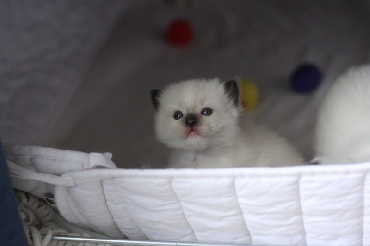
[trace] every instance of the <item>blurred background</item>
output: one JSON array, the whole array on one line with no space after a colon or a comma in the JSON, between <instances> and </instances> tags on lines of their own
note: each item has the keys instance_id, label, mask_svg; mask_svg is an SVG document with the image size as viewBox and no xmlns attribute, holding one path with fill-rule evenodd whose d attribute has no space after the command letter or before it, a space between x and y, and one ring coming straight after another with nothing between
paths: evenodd
<instances>
[{"instance_id":1,"label":"blurred background","mask_svg":"<svg viewBox=\"0 0 370 246\"><path fill-rule=\"evenodd\" d=\"M0 130L2 141L6 143L36 145L87 152L111 152L116 165L123 168L162 167L166 165L167 150L155 138L153 128L153 109L150 98L150 89L162 89L168 84L192 78L211 78L218 77L225 80L235 77L252 81L259 89L259 105L245 113L247 118L269 126L290 140L304 155L307 161L313 158L314 130L317 110L327 90L337 77L350 67L369 63L370 45L370 6L367 0L317 0L305 1L283 0L257 0L253 1L233 0L148 0L128 1L114 0L16 1L7 0L0 3L0 78ZM293 90L290 85L293 72L303 64L313 64L322 73L318 86L307 92ZM184 41L169 40L168 31L177 19L183 20L192 34L187 33Z\"/></svg>"}]
</instances>

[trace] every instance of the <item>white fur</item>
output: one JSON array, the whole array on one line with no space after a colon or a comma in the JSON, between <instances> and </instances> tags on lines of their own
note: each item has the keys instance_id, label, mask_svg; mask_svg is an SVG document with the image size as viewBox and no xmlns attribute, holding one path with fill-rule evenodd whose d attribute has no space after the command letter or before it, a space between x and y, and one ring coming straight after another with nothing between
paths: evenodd
<instances>
[{"instance_id":1,"label":"white fur","mask_svg":"<svg viewBox=\"0 0 370 246\"><path fill-rule=\"evenodd\" d=\"M318 119L316 131L316 143L315 145L317 160L324 164L336 164L360 162L370 161L370 66L363 66L350 69L347 73L341 76L330 89L320 109Z\"/></svg>"},{"instance_id":2,"label":"white fur","mask_svg":"<svg viewBox=\"0 0 370 246\"><path fill-rule=\"evenodd\" d=\"M237 108L226 94L223 84L217 79L211 80L190 80L168 86L161 94L159 100L159 108L155 117L155 129L158 139L166 145L174 150L170 163L170 167L183 168L203 168L226 167L265 166L286 166L302 163L302 159L292 146L289 145L287 141L265 127L255 127L245 132L242 131L239 125L239 120L241 111L239 105ZM184 115L191 113L197 114L201 120L196 128L199 135L195 137L188 137L189 127L186 126L183 120L174 120L173 115L176 110L182 111ZM208 107L214 111L210 116L204 116L200 114L202 109Z\"/></svg>"}]
</instances>

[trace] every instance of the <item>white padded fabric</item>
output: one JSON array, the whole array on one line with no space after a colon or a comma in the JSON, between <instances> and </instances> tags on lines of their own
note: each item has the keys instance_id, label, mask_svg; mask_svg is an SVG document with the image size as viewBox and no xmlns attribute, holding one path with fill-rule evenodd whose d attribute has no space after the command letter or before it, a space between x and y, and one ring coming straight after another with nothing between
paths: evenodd
<instances>
[{"instance_id":1,"label":"white padded fabric","mask_svg":"<svg viewBox=\"0 0 370 246\"><path fill-rule=\"evenodd\" d=\"M31 193L36 196L41 197L46 193L54 193L54 185L70 185L74 184L73 180L61 178L54 175L59 175L70 172L81 170L96 168L116 168L115 164L111 161L112 154L108 153L101 154L99 153L91 153L89 154L76 151L63 150L63 151L50 148L41 147L4 144L4 150L13 180L17 180L13 184L14 188Z\"/></svg>"},{"instance_id":2,"label":"white padded fabric","mask_svg":"<svg viewBox=\"0 0 370 246\"><path fill-rule=\"evenodd\" d=\"M53 175L56 179L65 180L65 185L57 184L54 193L58 210L68 221L115 238L146 239L166 241L213 242L242 244L281 245L370 245L370 184L369 179L370 163L318 166L303 166L280 168L200 169L118 169L108 165L104 168L72 170L68 167L68 171L59 176ZM53 149L47 149L40 147L32 147L32 162L27 163L31 166L42 162L48 166L42 153L56 153L52 163L61 162L60 168L70 158L75 160L77 155L85 156L89 154ZM21 145L16 148L6 148L6 156L12 156L14 161L17 153L31 153L23 150ZM9 165L15 186L24 179L34 179L15 175Z\"/></svg>"}]
</instances>

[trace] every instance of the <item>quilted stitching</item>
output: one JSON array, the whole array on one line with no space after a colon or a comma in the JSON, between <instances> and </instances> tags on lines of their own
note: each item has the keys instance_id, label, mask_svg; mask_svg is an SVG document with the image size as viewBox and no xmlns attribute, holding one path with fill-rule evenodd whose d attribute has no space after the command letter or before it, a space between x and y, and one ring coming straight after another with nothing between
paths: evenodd
<instances>
[{"instance_id":1,"label":"quilted stitching","mask_svg":"<svg viewBox=\"0 0 370 246\"><path fill-rule=\"evenodd\" d=\"M245 223L246 230L248 233L251 239L249 243L249 244L253 244L253 239L250 235L250 231L249 233L247 222L246 222L244 213L242 209L241 208L241 204L240 204L238 192L236 187L235 180L234 181L234 186L235 196L237 201L242 215Z\"/></svg>"},{"instance_id":2,"label":"quilted stitching","mask_svg":"<svg viewBox=\"0 0 370 246\"><path fill-rule=\"evenodd\" d=\"M103 182L105 191L106 189L105 195L107 200L107 204L112 214L114 220L120 230L128 237L132 239L139 240L143 240L148 239L137 224L133 219L126 207L125 202L122 195L118 189L114 179L108 179Z\"/></svg>"},{"instance_id":3,"label":"quilted stitching","mask_svg":"<svg viewBox=\"0 0 370 246\"><path fill-rule=\"evenodd\" d=\"M370 178L369 171L364 175L364 179L363 188L364 186L363 193L363 245L370 245Z\"/></svg>"},{"instance_id":4,"label":"quilted stitching","mask_svg":"<svg viewBox=\"0 0 370 246\"><path fill-rule=\"evenodd\" d=\"M223 242L232 243L249 243L273 245L370 245L370 201L369 162L365 164L279 168L260 168L193 170L148 170L98 169L63 173L61 181L67 175L73 177L76 186L55 186L55 194L57 206L68 220L104 233L112 237L123 237L123 233L133 238L173 241ZM15 176L13 182L20 182L28 178ZM22 163L32 166L33 160L30 164Z\"/></svg>"},{"instance_id":5,"label":"quilted stitching","mask_svg":"<svg viewBox=\"0 0 370 246\"><path fill-rule=\"evenodd\" d=\"M74 213L74 215L77 210L80 216L78 220L85 224L85 227L89 227L98 232L103 233L111 237L116 238L122 238L123 234L117 227L106 204L106 198L104 197L103 188L101 184L101 180L94 180L92 181L88 181L80 182L75 186L69 188L68 198L73 200L74 204L70 203L68 204Z\"/></svg>"},{"instance_id":6,"label":"quilted stitching","mask_svg":"<svg viewBox=\"0 0 370 246\"><path fill-rule=\"evenodd\" d=\"M187 217L186 212L183 207L182 201L180 200L178 195L175 191L173 187L173 181L171 178L171 187L174 194L177 198L180 204L182 210L184 214L184 218L189 225L190 229L191 228L193 236L194 236L195 240L193 241L198 242L199 242L195 232L191 227Z\"/></svg>"},{"instance_id":7,"label":"quilted stitching","mask_svg":"<svg viewBox=\"0 0 370 246\"><path fill-rule=\"evenodd\" d=\"M304 219L305 217L303 213L301 201L301 188L302 188L301 184L301 180L302 176L299 176L298 183L298 191L297 189L299 200L299 205L301 209L302 225L304 233L304 245L307 245L306 231L305 227L305 223Z\"/></svg>"},{"instance_id":8,"label":"quilted stitching","mask_svg":"<svg viewBox=\"0 0 370 246\"><path fill-rule=\"evenodd\" d=\"M174 241L178 240L187 241L194 241L195 239L191 229L185 219L180 203L172 190L172 186L169 179L167 177L162 179L151 178L139 179L132 177L123 177L119 178L115 177L114 182L122 197L127 210L130 215L132 220L136 223L143 233L153 240L161 240L164 238L169 241Z\"/></svg>"},{"instance_id":9,"label":"quilted stitching","mask_svg":"<svg viewBox=\"0 0 370 246\"><path fill-rule=\"evenodd\" d=\"M363 212L362 199L362 189L363 173L341 173L339 174L318 174L314 176L302 176L301 204L303 212L305 216L305 224L307 243L309 245L325 245L329 241L331 245L359 245L362 241L362 216Z\"/></svg>"},{"instance_id":10,"label":"quilted stitching","mask_svg":"<svg viewBox=\"0 0 370 246\"><path fill-rule=\"evenodd\" d=\"M234 185L234 181L232 177L218 178L211 177L203 179L185 179L184 178L173 178L173 185L174 189L182 203L187 219L197 236L199 242L214 242L237 243L239 244L252 242L246 229L244 220L240 215L240 208L236 200L235 194L233 190Z\"/></svg>"},{"instance_id":11,"label":"quilted stitching","mask_svg":"<svg viewBox=\"0 0 370 246\"><path fill-rule=\"evenodd\" d=\"M304 167L280 169L252 169L203 171L197 170L182 172L169 170L93 170L73 173L74 179L88 181L112 178L130 218L150 240L181 241L251 243L252 238L254 244L294 245L361 245L370 239L365 228L369 227L369 213L366 205L370 201L363 185L370 167L366 165L355 165L351 166L332 166L308 168ZM233 230L226 235L219 233L226 228ZM118 208L118 203L108 208L114 210ZM238 235L238 230L242 230L245 237ZM108 203L112 202L111 198L106 197ZM110 212L114 215L119 210ZM364 198L365 206L361 205ZM193 239L188 237L193 234Z\"/></svg>"},{"instance_id":12,"label":"quilted stitching","mask_svg":"<svg viewBox=\"0 0 370 246\"><path fill-rule=\"evenodd\" d=\"M271 244L278 245L284 245L288 244L299 245L305 245L304 241L304 230L301 222L302 222L300 207L298 201L299 200L297 192L298 186L297 181L299 176L264 176L262 175L251 178L237 178L235 184L237 188L241 207L250 233L254 244L267 245Z\"/></svg>"}]
</instances>

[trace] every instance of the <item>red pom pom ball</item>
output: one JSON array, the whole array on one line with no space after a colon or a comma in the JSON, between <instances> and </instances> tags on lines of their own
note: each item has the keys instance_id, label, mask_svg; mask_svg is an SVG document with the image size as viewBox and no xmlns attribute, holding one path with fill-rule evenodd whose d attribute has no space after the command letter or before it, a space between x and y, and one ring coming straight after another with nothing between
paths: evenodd
<instances>
[{"instance_id":1,"label":"red pom pom ball","mask_svg":"<svg viewBox=\"0 0 370 246\"><path fill-rule=\"evenodd\" d=\"M192 26L187 20L183 19L175 19L175 20L171 22L167 29L167 40L172 44L176 46L186 46L190 44L193 39L194 33L193 35L193 30Z\"/></svg>"}]
</instances>

